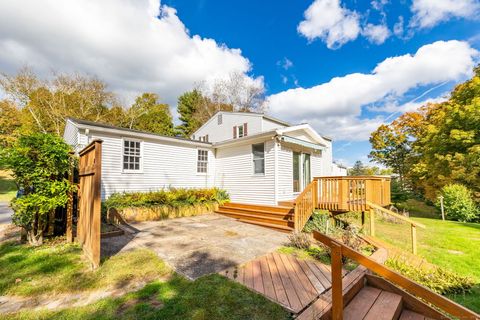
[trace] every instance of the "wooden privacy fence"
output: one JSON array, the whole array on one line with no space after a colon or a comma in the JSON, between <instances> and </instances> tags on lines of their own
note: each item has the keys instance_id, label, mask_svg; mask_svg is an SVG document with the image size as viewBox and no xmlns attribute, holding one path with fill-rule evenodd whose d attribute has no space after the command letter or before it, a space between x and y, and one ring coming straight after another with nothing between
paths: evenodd
<instances>
[{"instance_id":1,"label":"wooden privacy fence","mask_svg":"<svg viewBox=\"0 0 480 320\"><path fill-rule=\"evenodd\" d=\"M101 222L101 164L102 144L102 140L94 140L79 153L79 174L78 205L77 240L81 245L84 253L91 263L94 269L100 265L100 244Z\"/></svg>"},{"instance_id":2,"label":"wooden privacy fence","mask_svg":"<svg viewBox=\"0 0 480 320\"><path fill-rule=\"evenodd\" d=\"M344 305L343 301L342 282L342 256L347 257L386 279L414 296L424 300L437 307L444 312L454 317L461 319L480 319L480 315L442 296L419 284L390 269L366 256L343 244L330 237L315 231L313 232L314 238L327 246L331 249L332 289L332 319L342 319Z\"/></svg>"}]
</instances>

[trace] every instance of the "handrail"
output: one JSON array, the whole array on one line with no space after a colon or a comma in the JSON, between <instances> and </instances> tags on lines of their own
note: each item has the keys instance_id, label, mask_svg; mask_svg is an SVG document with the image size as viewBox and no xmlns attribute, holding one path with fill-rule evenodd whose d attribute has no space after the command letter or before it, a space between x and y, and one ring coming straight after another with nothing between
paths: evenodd
<instances>
[{"instance_id":1,"label":"handrail","mask_svg":"<svg viewBox=\"0 0 480 320\"><path fill-rule=\"evenodd\" d=\"M425 230L426 226L411 219L396 213L370 201L366 201L366 205L370 208L370 235L375 236L375 210L377 210L394 217L398 219L406 222L410 224L411 232L411 245L412 253L416 255L417 253L417 242L416 227L424 228Z\"/></svg>"},{"instance_id":2,"label":"handrail","mask_svg":"<svg viewBox=\"0 0 480 320\"><path fill-rule=\"evenodd\" d=\"M313 233L314 238L329 247L332 251L331 255L332 259L332 319L342 319L343 313L342 276L341 270L342 266L342 256L345 256L353 260L379 275L383 277L412 294L434 305L452 316L462 319L480 319L480 315L442 296L419 284L390 269L379 263L330 237L315 231Z\"/></svg>"},{"instance_id":3,"label":"handrail","mask_svg":"<svg viewBox=\"0 0 480 320\"><path fill-rule=\"evenodd\" d=\"M387 209L378 205L367 200L366 203L369 207L373 208L389 215L393 216L398 219L409 223L421 228L425 229L427 227L426 226L422 224L408 218L404 216Z\"/></svg>"},{"instance_id":4,"label":"handrail","mask_svg":"<svg viewBox=\"0 0 480 320\"><path fill-rule=\"evenodd\" d=\"M294 227L296 232L300 232L303 228L313 213L316 208L317 204L318 194L318 184L317 180L313 180L310 184L307 185L304 189L297 197L293 202L294 210Z\"/></svg>"}]
</instances>

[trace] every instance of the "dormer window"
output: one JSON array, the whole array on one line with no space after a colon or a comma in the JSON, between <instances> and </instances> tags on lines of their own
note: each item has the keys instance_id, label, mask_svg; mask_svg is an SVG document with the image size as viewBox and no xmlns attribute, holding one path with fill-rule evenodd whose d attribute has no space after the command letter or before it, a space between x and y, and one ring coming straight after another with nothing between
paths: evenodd
<instances>
[{"instance_id":1,"label":"dormer window","mask_svg":"<svg viewBox=\"0 0 480 320\"><path fill-rule=\"evenodd\" d=\"M233 129L233 139L240 138L244 137L248 135L247 132L247 123L242 124L244 125L234 126Z\"/></svg>"},{"instance_id":2,"label":"dormer window","mask_svg":"<svg viewBox=\"0 0 480 320\"><path fill-rule=\"evenodd\" d=\"M219 114L217 117L217 121L218 125L221 125L223 123L222 114Z\"/></svg>"}]
</instances>

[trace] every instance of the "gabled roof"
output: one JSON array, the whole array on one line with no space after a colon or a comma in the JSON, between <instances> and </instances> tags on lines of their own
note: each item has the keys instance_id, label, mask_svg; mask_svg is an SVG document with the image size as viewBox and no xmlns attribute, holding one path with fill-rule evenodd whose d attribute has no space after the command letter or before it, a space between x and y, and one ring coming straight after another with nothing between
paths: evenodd
<instances>
[{"instance_id":1,"label":"gabled roof","mask_svg":"<svg viewBox=\"0 0 480 320\"><path fill-rule=\"evenodd\" d=\"M132 136L154 139L156 140L173 142L184 143L208 147L212 145L211 143L198 141L199 140L192 140L187 138L167 136L149 132L126 128L111 125L103 123L73 118L67 118L67 124L70 123L78 128L105 132L115 134Z\"/></svg>"},{"instance_id":2,"label":"gabled roof","mask_svg":"<svg viewBox=\"0 0 480 320\"><path fill-rule=\"evenodd\" d=\"M262 117L262 118L279 124L285 126L291 126L291 123L272 117L263 113L249 112L244 112L224 111L220 111L222 110L218 111L212 116L201 126L193 133L195 135L197 131L198 131L214 120L216 115L221 114L231 114L236 115Z\"/></svg>"}]
</instances>

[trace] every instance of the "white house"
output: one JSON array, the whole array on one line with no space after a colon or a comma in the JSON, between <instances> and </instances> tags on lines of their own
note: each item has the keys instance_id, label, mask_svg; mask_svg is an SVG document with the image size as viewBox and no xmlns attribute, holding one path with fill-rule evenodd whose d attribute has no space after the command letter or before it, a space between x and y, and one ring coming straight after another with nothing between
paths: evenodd
<instances>
[{"instance_id":1,"label":"white house","mask_svg":"<svg viewBox=\"0 0 480 320\"><path fill-rule=\"evenodd\" d=\"M77 152L94 139L103 139L102 154L102 199L108 198L112 193L119 192L155 190L171 186L176 187L217 187L227 190L233 202L274 205L283 200L292 200L315 176L346 175L346 171L332 162L332 139L319 135L309 124L291 125L286 122L262 114L229 112L222 112L216 114L193 134L191 139L165 136L107 125L84 120L68 119L65 127L64 138Z\"/></svg>"}]
</instances>

